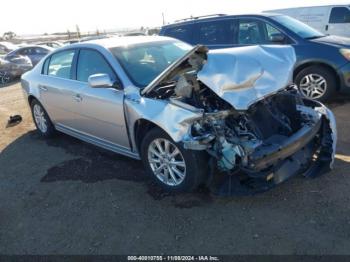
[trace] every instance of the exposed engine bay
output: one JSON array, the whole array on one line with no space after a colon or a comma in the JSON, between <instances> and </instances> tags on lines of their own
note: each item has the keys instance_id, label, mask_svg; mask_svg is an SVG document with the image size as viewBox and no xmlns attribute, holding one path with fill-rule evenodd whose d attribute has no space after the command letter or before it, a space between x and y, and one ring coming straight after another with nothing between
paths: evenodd
<instances>
[{"instance_id":1,"label":"exposed engine bay","mask_svg":"<svg viewBox=\"0 0 350 262\"><path fill-rule=\"evenodd\" d=\"M259 81L259 74L255 74L252 78L238 83L227 85L221 81L222 86L220 90L208 87L198 76L200 71L204 68L208 60L206 47L201 47L194 53L164 77L160 79L153 89L145 95L150 98L166 100L179 105L183 104L202 110L202 116L194 121L182 141L186 149L195 150L204 150L209 154L213 169L228 174L230 178L236 177L234 182L252 180L262 182L263 188L280 183L298 173L307 176L316 176L332 167L336 140L335 123L333 115L320 103L303 98L294 85L287 85L267 95L262 96L250 103L243 104L238 101L231 103L228 97L242 95ZM235 105L243 106L248 105L246 110L236 109ZM227 95L223 93L226 89Z\"/></svg>"}]
</instances>

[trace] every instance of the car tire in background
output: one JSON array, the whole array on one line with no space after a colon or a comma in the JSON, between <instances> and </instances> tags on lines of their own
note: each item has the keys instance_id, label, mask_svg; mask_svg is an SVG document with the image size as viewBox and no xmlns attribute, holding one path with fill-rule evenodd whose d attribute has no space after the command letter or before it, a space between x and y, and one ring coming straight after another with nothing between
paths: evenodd
<instances>
[{"instance_id":1,"label":"car tire in background","mask_svg":"<svg viewBox=\"0 0 350 262\"><path fill-rule=\"evenodd\" d=\"M11 81L11 77L8 73L0 71L0 84L6 84L10 82Z\"/></svg>"},{"instance_id":2,"label":"car tire in background","mask_svg":"<svg viewBox=\"0 0 350 262\"><path fill-rule=\"evenodd\" d=\"M42 136L47 137L52 137L55 133L55 129L46 111L39 101L35 99L34 98L30 105L32 114L33 120L38 131Z\"/></svg>"},{"instance_id":3,"label":"car tire in background","mask_svg":"<svg viewBox=\"0 0 350 262\"><path fill-rule=\"evenodd\" d=\"M164 190L174 192L190 192L196 189L200 184L204 183L208 172L208 164L206 152L189 150L184 149L181 143L174 142L164 131L159 128L152 128L145 136L141 144L140 151L142 160L147 172L156 183L161 186Z\"/></svg>"},{"instance_id":4,"label":"car tire in background","mask_svg":"<svg viewBox=\"0 0 350 262\"><path fill-rule=\"evenodd\" d=\"M331 70L327 68L322 66L315 65L307 67L299 72L295 78L295 82L299 89L302 94L307 97L313 99L324 102L330 99L335 92L337 83L335 74Z\"/></svg>"}]
</instances>

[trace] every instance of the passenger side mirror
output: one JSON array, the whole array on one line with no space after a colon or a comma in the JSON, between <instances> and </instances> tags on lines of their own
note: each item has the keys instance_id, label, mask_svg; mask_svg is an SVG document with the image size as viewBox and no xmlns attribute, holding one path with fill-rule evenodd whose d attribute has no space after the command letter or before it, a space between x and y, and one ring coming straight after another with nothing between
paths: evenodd
<instances>
[{"instance_id":1,"label":"passenger side mirror","mask_svg":"<svg viewBox=\"0 0 350 262\"><path fill-rule=\"evenodd\" d=\"M108 74L95 74L90 76L89 75L88 81L89 85L93 88L103 88L114 87L118 88L117 86L119 85L115 84Z\"/></svg>"},{"instance_id":2,"label":"passenger side mirror","mask_svg":"<svg viewBox=\"0 0 350 262\"><path fill-rule=\"evenodd\" d=\"M277 34L272 34L270 37L270 41L274 43L284 43L286 39L284 35L280 33L275 33Z\"/></svg>"}]
</instances>

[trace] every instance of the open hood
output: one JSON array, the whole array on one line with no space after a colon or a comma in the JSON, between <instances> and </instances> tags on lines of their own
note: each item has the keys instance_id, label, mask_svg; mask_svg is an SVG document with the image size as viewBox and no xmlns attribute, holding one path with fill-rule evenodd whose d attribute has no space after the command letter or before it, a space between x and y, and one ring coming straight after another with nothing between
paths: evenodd
<instances>
[{"instance_id":1,"label":"open hood","mask_svg":"<svg viewBox=\"0 0 350 262\"><path fill-rule=\"evenodd\" d=\"M205 46L196 46L185 55L170 66L145 88L141 92L141 94L147 94L160 84L175 78L183 69L185 63L187 67L192 65L192 70L196 70L198 80L214 91L217 95L230 104L237 110L247 110L249 106L259 100L284 88L292 82L293 69L296 59L295 53L293 48L289 46L254 46L214 50L209 51Z\"/></svg>"}]
</instances>

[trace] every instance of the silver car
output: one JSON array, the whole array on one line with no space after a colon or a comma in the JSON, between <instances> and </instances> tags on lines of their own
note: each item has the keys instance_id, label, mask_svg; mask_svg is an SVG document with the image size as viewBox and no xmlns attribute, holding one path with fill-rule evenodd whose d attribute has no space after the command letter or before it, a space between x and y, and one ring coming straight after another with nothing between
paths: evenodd
<instances>
[{"instance_id":1,"label":"silver car","mask_svg":"<svg viewBox=\"0 0 350 262\"><path fill-rule=\"evenodd\" d=\"M32 111L34 121L39 132L46 137L53 135L55 131L60 131L109 150L143 161L145 168L154 180L165 189L171 191L191 191L204 183L219 194L230 194L234 192L255 192L268 189L298 174L313 177L332 169L337 137L333 113L320 103L302 97L291 83L293 67L296 59L293 48L286 46L256 46L209 51L203 46L193 47L172 38L144 37L117 37L70 45L56 50L44 59L31 71L22 76L22 87Z\"/></svg>"}]
</instances>

